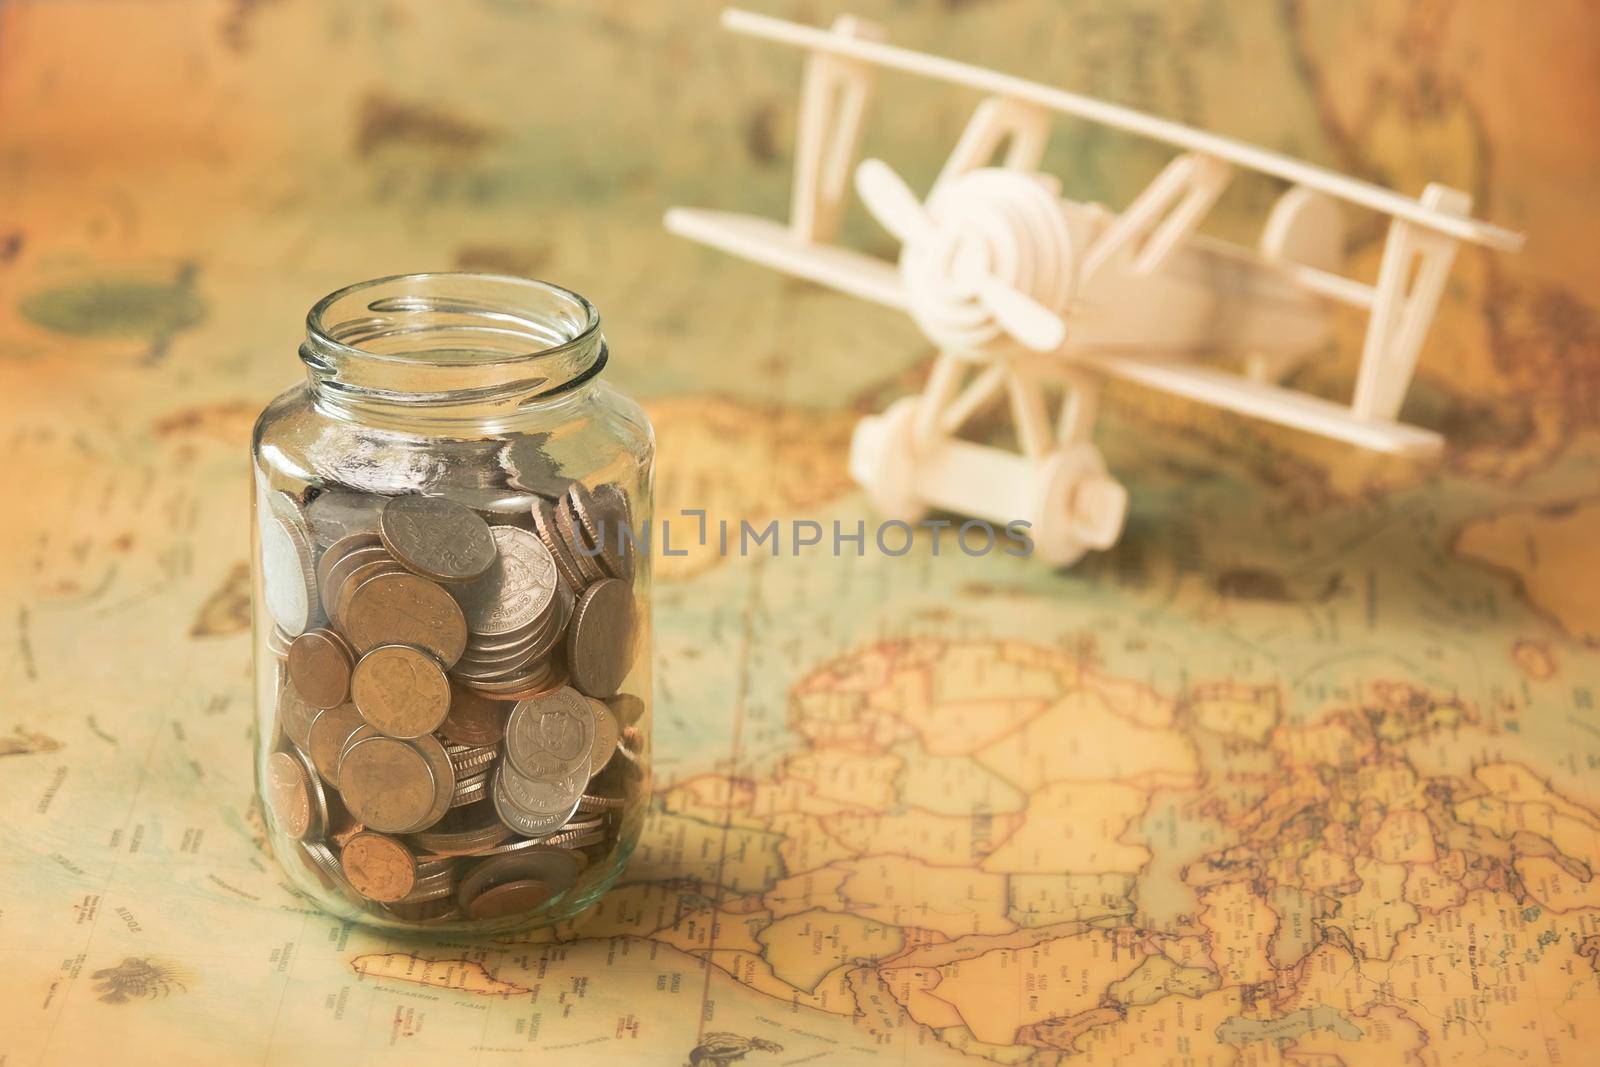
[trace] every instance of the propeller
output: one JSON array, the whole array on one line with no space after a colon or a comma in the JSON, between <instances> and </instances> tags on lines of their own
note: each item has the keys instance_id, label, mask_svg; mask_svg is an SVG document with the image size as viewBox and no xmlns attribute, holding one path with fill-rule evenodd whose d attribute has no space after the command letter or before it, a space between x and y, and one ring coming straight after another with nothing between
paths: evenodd
<instances>
[{"instance_id":1,"label":"propeller","mask_svg":"<svg viewBox=\"0 0 1600 1067\"><path fill-rule=\"evenodd\" d=\"M902 243L901 270L912 315L934 342L953 350L977 350L993 344L1003 334L1035 352L1059 350L1067 335L1062 313L1071 297L1074 279L1071 241L1058 202L1038 176L1011 170L985 168L966 172L941 185L924 205L896 172L881 160L867 159L858 166L855 177L857 191L876 220Z\"/></svg>"}]
</instances>

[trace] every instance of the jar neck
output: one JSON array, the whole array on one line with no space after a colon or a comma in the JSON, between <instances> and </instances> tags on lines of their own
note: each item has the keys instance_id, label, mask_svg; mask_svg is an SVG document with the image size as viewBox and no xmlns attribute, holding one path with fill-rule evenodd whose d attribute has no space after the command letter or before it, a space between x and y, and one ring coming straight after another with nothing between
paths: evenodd
<instances>
[{"instance_id":1,"label":"jar neck","mask_svg":"<svg viewBox=\"0 0 1600 1067\"><path fill-rule=\"evenodd\" d=\"M597 311L580 295L548 283L504 276L468 273L435 273L393 277L359 283L324 297L307 316L307 336L300 349L315 404L332 415L369 424L396 427L419 424L440 428L483 430L518 421L518 416L557 401L597 377L608 357Z\"/></svg>"}]
</instances>

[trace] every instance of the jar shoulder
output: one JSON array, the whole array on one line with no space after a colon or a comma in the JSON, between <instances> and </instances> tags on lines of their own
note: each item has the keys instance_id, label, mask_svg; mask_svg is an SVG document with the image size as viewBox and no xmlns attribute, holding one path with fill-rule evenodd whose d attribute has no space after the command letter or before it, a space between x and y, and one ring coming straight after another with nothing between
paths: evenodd
<instances>
[{"instance_id":1,"label":"jar shoulder","mask_svg":"<svg viewBox=\"0 0 1600 1067\"><path fill-rule=\"evenodd\" d=\"M382 493L418 491L455 485L484 486L501 476L508 458L534 448L559 476L587 480L628 467L648 472L654 452L654 430L644 409L630 397L606 383L599 381L539 404L529 405L481 425L412 423L373 425L323 408L308 382L291 386L268 403L257 418L252 435L252 457L269 476L282 475L308 483L339 482Z\"/></svg>"}]
</instances>

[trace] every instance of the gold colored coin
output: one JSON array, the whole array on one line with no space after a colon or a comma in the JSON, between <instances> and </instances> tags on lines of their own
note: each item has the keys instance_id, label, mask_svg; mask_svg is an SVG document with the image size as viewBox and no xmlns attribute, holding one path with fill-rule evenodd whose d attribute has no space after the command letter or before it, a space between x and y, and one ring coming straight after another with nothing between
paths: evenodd
<instances>
[{"instance_id":1,"label":"gold colored coin","mask_svg":"<svg viewBox=\"0 0 1600 1067\"><path fill-rule=\"evenodd\" d=\"M380 646L367 652L356 665L351 682L352 698L363 719L380 732L392 737L415 738L430 733L444 721L451 703L451 687L444 670L429 652L409 645L394 644Z\"/></svg>"},{"instance_id":2,"label":"gold colored coin","mask_svg":"<svg viewBox=\"0 0 1600 1067\"><path fill-rule=\"evenodd\" d=\"M369 899L385 903L392 903L404 899L412 892L417 880L417 863L414 855L404 844L392 837L371 831L362 831L349 838L344 845L340 857L345 877L356 890Z\"/></svg>"},{"instance_id":3,"label":"gold colored coin","mask_svg":"<svg viewBox=\"0 0 1600 1067\"><path fill-rule=\"evenodd\" d=\"M429 762L417 748L407 741L376 735L358 741L348 747L340 763L338 774L343 797L352 814L370 828L384 832L403 833L423 828L434 804L436 787L435 778Z\"/></svg>"},{"instance_id":4,"label":"gold colored coin","mask_svg":"<svg viewBox=\"0 0 1600 1067\"><path fill-rule=\"evenodd\" d=\"M354 734L366 724L354 704L347 703L320 712L311 724L307 752L320 776L331 785L338 786L338 763L343 750Z\"/></svg>"},{"instance_id":5,"label":"gold colored coin","mask_svg":"<svg viewBox=\"0 0 1600 1067\"><path fill-rule=\"evenodd\" d=\"M463 613L456 601L437 583L408 572L379 574L360 583L341 608L347 636L358 653L364 654L381 645L402 644L420 647L434 654L446 668L455 664L466 648L467 628Z\"/></svg>"}]
</instances>

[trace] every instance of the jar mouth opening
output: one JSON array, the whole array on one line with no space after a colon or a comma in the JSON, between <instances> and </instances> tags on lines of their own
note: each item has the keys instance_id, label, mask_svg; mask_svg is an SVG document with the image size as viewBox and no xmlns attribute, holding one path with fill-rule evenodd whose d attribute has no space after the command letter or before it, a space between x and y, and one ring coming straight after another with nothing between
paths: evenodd
<instances>
[{"instance_id":1,"label":"jar mouth opening","mask_svg":"<svg viewBox=\"0 0 1600 1067\"><path fill-rule=\"evenodd\" d=\"M500 366L550 359L590 346L600 332L600 313L583 295L549 282L507 275L473 272L426 272L361 281L330 293L313 306L307 316L307 337L327 354L413 366Z\"/></svg>"}]
</instances>

